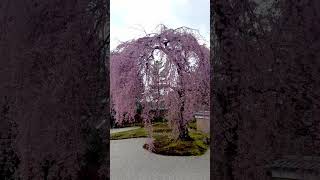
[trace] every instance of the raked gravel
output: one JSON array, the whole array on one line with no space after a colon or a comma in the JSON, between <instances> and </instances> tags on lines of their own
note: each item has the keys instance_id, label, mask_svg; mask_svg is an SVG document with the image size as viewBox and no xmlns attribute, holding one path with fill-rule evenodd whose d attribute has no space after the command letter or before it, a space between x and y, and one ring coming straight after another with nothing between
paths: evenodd
<instances>
[{"instance_id":1,"label":"raked gravel","mask_svg":"<svg viewBox=\"0 0 320 180\"><path fill-rule=\"evenodd\" d=\"M210 149L204 155L200 156L167 156L159 155L151 153L144 149L142 147L146 140L146 138L132 138L134 139L114 140L110 140L110 172L111 180L209 180L210 174Z\"/></svg>"}]
</instances>

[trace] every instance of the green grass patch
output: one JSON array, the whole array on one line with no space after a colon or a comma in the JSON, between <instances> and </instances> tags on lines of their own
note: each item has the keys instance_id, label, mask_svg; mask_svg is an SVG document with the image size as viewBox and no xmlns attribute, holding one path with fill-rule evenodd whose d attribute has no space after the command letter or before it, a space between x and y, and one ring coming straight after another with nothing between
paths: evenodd
<instances>
[{"instance_id":1,"label":"green grass patch","mask_svg":"<svg viewBox=\"0 0 320 180\"><path fill-rule=\"evenodd\" d=\"M132 138L136 138L147 137L148 135L148 133L144 127L142 127L137 129L125 131L122 132L112 133L110 139L113 140L127 139ZM165 123L162 123L158 122L153 124L153 131L155 134L156 137L158 135L156 134L165 133L171 133L172 131L170 127Z\"/></svg>"},{"instance_id":2,"label":"green grass patch","mask_svg":"<svg viewBox=\"0 0 320 180\"><path fill-rule=\"evenodd\" d=\"M131 130L122 132L112 133L110 137L111 140L118 140L123 139L136 138L147 137L147 135L148 135L146 130L144 129L146 128L139 128L137 129Z\"/></svg>"}]
</instances>

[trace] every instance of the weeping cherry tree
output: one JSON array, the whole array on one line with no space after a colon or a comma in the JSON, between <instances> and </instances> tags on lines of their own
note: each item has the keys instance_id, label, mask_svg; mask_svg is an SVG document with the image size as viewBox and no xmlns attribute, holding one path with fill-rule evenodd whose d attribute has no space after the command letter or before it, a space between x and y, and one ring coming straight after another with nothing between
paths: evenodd
<instances>
[{"instance_id":1,"label":"weeping cherry tree","mask_svg":"<svg viewBox=\"0 0 320 180\"><path fill-rule=\"evenodd\" d=\"M147 34L143 37L122 43L111 53L111 92L112 100L116 114L116 121L119 123L134 121L134 116L136 112L136 104L140 103L143 108L142 117L151 137L151 121L154 115L150 111L156 103L158 108L160 99L166 107L167 111L166 116L175 133L179 139L184 140L189 139L187 125L188 121L192 119L195 111L202 110L208 110L209 106L209 49L204 45L199 44L196 31L186 27L182 27L175 29L169 29L162 25L158 33ZM157 67L158 73L154 73Z\"/></svg>"}]
</instances>

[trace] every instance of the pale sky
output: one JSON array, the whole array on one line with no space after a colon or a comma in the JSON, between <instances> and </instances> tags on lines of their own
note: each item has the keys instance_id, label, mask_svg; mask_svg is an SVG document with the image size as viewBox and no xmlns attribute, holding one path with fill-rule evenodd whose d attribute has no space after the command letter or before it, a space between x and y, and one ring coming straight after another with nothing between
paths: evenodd
<instances>
[{"instance_id":1,"label":"pale sky","mask_svg":"<svg viewBox=\"0 0 320 180\"><path fill-rule=\"evenodd\" d=\"M174 29L183 26L199 30L200 35L205 39L198 41L202 44L205 43L209 48L210 30L210 0L111 0L110 3L111 8L110 13L110 48L112 50L121 42L142 37L144 34L144 30L148 33L152 33L158 24L163 24L170 28Z\"/></svg>"}]
</instances>

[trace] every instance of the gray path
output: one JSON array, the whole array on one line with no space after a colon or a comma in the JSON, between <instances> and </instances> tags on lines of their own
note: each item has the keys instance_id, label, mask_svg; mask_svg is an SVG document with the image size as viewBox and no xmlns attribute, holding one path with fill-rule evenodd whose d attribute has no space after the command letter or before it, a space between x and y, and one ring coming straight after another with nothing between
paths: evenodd
<instances>
[{"instance_id":1,"label":"gray path","mask_svg":"<svg viewBox=\"0 0 320 180\"><path fill-rule=\"evenodd\" d=\"M118 128L110 129L110 133L113 133L126 131L141 128L139 127L128 127L124 128Z\"/></svg>"},{"instance_id":2,"label":"gray path","mask_svg":"<svg viewBox=\"0 0 320 180\"><path fill-rule=\"evenodd\" d=\"M115 140L111 140L110 149L110 170L111 180L209 180L210 168L210 152L209 150L202 156L197 157L193 156L186 157L168 156L164 156L151 153L143 149L142 146L145 142L146 138L133 138L135 139Z\"/></svg>"}]
</instances>

